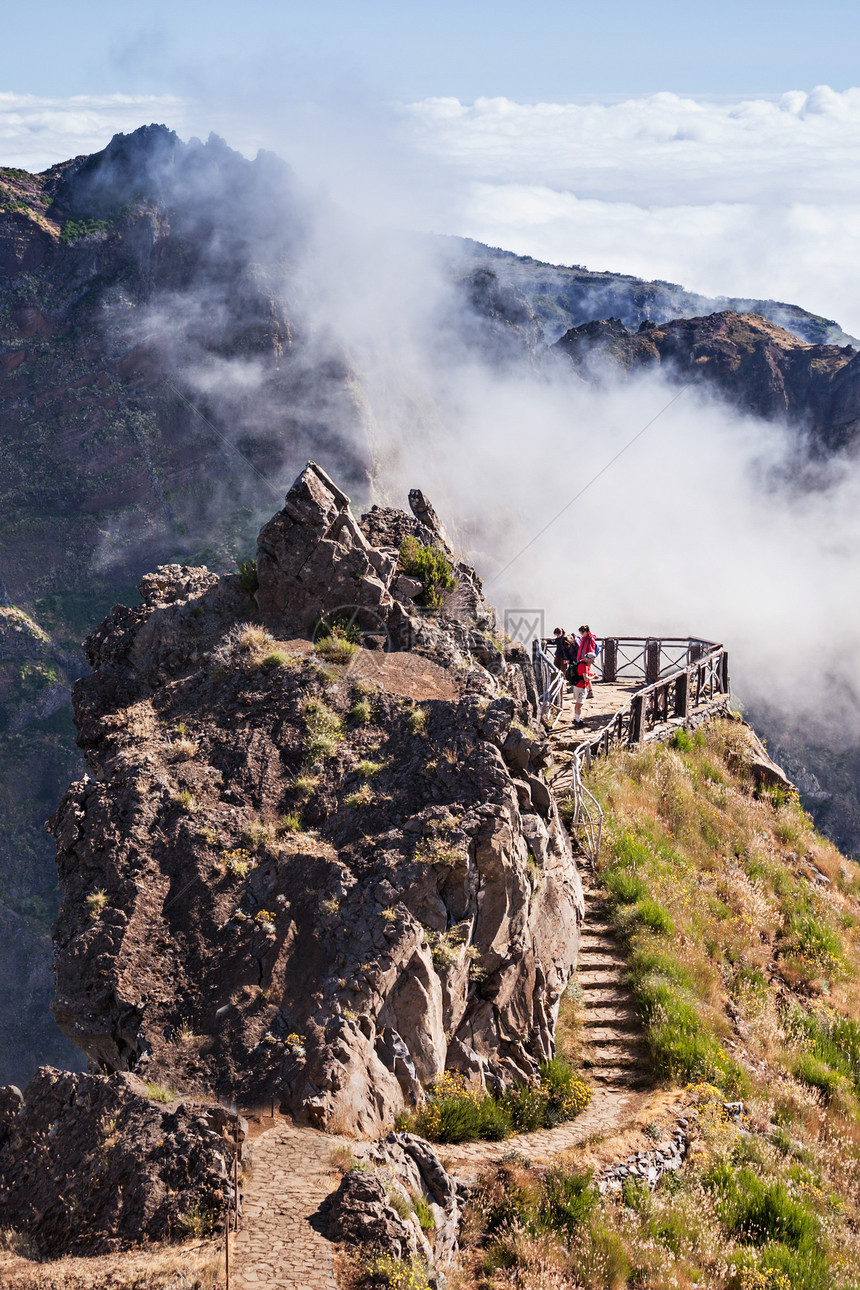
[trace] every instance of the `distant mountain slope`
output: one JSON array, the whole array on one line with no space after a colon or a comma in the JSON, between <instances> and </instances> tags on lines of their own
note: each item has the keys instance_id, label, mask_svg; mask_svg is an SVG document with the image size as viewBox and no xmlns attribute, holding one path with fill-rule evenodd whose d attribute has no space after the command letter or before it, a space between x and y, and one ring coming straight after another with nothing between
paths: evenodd
<instances>
[{"instance_id":1,"label":"distant mountain slope","mask_svg":"<svg viewBox=\"0 0 860 1290\"><path fill-rule=\"evenodd\" d=\"M758 315L727 311L690 319L681 319L662 324L643 322L634 334L617 319L594 321L571 329L556 343L555 350L567 357L579 372L588 373L602 360L625 372L660 365L671 379L700 381L713 386L738 405L764 418L783 418L808 430L818 444L830 451L840 450L855 438L860 427L860 355L851 345L806 344L788 331Z\"/></svg>"},{"instance_id":2,"label":"distant mountain slope","mask_svg":"<svg viewBox=\"0 0 860 1290\"><path fill-rule=\"evenodd\" d=\"M649 281L625 274L590 270L580 265L567 266L551 265L467 239L446 239L467 259L492 268L500 283L523 293L540 322L549 343L553 343L566 331L595 319L618 318L630 329L636 329L644 320L659 323L725 311L760 314L810 344L851 345L860 348L860 340L844 332L837 323L788 303L752 298L707 297L666 281Z\"/></svg>"}]
</instances>

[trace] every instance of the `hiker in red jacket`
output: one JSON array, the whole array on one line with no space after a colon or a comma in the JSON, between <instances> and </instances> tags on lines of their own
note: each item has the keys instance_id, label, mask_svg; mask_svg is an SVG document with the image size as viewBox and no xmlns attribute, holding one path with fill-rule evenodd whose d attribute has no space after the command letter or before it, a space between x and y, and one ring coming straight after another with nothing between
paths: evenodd
<instances>
[{"instance_id":1,"label":"hiker in red jacket","mask_svg":"<svg viewBox=\"0 0 860 1290\"><path fill-rule=\"evenodd\" d=\"M597 656L598 649L596 640L587 624L579 627L579 638L575 664L572 665L574 673L573 685L574 705L574 727L579 727L583 725L581 714L584 701L592 697L592 666Z\"/></svg>"}]
</instances>

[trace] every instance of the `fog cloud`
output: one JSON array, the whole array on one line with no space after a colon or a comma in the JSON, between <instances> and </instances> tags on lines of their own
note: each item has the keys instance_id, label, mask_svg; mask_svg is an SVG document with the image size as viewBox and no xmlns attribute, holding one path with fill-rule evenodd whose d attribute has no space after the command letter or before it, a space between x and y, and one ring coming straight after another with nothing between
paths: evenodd
<instances>
[{"instance_id":1,"label":"fog cloud","mask_svg":"<svg viewBox=\"0 0 860 1290\"><path fill-rule=\"evenodd\" d=\"M454 99L429 99L403 108L403 129L417 148L449 169L444 229L557 263L573 263L674 281L704 293L781 299L836 318L849 332L860 330L860 88L838 93L821 86L809 93L794 91L774 99L724 102L664 93L615 103L521 104L505 99L486 99L467 106Z\"/></svg>"}]
</instances>

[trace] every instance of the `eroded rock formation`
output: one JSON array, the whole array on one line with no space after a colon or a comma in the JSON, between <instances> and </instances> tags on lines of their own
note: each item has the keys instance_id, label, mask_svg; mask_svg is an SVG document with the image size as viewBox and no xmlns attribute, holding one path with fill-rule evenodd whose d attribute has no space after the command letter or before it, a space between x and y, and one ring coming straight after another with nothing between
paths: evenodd
<instances>
[{"instance_id":1,"label":"eroded rock formation","mask_svg":"<svg viewBox=\"0 0 860 1290\"><path fill-rule=\"evenodd\" d=\"M860 355L851 345L808 344L774 322L757 315L726 311L702 317L681 319L657 324L644 321L634 333L616 318L593 321L568 330L554 347L580 370L594 371L597 361L610 361L616 371L661 365L672 378L710 383L739 406L765 418L782 417L808 430L829 452L854 442L860 427Z\"/></svg>"},{"instance_id":2,"label":"eroded rock formation","mask_svg":"<svg viewBox=\"0 0 860 1290\"><path fill-rule=\"evenodd\" d=\"M78 1075L44 1066L28 1085L23 1101L13 1088L0 1088L0 1227L23 1233L41 1255L104 1253L141 1243L218 1229L234 1197L232 1178L234 1153L241 1152L248 1126L219 1106L194 1104L155 1089L167 1102L154 1101L143 1082L128 1072L109 1076Z\"/></svg>"},{"instance_id":3,"label":"eroded rock formation","mask_svg":"<svg viewBox=\"0 0 860 1290\"><path fill-rule=\"evenodd\" d=\"M237 579L170 565L143 579L141 608L117 608L84 645L94 671L75 688L76 717L90 775L69 790L53 821L64 902L56 930L56 1019L96 1066L263 1102L275 1098L304 1122L375 1133L447 1066L495 1083L526 1079L552 1054L556 1008L575 961L583 899L567 836L540 770L547 748L534 732L534 687L527 655L495 638L478 577L446 548L424 498L414 503L422 519L377 507L358 523L344 494L311 463L260 536L258 601L269 632L254 622L257 608ZM448 556L458 582L435 613L422 612L423 583L403 578L397 551L408 534ZM365 645L315 652L308 637L321 616L351 608L348 618Z\"/></svg>"}]
</instances>

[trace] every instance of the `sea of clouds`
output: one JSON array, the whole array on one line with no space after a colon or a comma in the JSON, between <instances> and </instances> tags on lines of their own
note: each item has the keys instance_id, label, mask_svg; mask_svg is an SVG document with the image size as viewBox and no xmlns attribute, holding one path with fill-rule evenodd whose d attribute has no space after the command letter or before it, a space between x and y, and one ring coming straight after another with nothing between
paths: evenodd
<instances>
[{"instance_id":1,"label":"sea of clouds","mask_svg":"<svg viewBox=\"0 0 860 1290\"><path fill-rule=\"evenodd\" d=\"M397 105L337 100L237 107L222 98L203 102L171 96L111 95L52 99L0 93L0 161L33 169L104 146L111 134L152 120L165 121L185 137L215 129L248 155L263 145L291 161L304 179L324 184L336 200L372 220L467 236L554 263L575 264L672 281L705 294L770 298L787 301L836 319L850 334L860 334L860 88L838 93L824 86L771 98L718 100L662 93L609 102L523 104L499 97L466 104L447 97Z\"/></svg>"}]
</instances>

